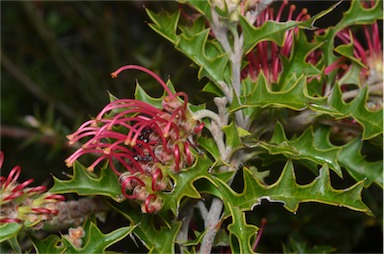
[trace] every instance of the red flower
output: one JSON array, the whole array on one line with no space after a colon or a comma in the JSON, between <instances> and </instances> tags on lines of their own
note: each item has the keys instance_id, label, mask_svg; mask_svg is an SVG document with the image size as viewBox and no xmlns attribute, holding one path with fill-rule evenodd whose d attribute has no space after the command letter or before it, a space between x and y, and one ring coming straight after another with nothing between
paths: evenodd
<instances>
[{"instance_id":1,"label":"red flower","mask_svg":"<svg viewBox=\"0 0 384 254\"><path fill-rule=\"evenodd\" d=\"M177 173L183 168L192 165L194 158L190 147L195 145L193 139L194 135L201 131L202 125L192 119L188 106L188 97L184 92L173 93L160 78L148 69L134 65L123 66L111 74L114 79L122 70L133 69L144 71L156 79L163 87L168 94L163 100L161 109L141 101L130 99L119 99L110 103L93 119L86 122L74 133L68 136L71 145L79 141L85 140L82 146L66 160L67 166L72 166L75 160L88 153L96 154L97 158L88 168L91 172L101 161L107 161L109 166L120 179L123 194L126 198L140 200L144 212L155 212L161 208L161 200L154 194L159 191L172 190L172 184L168 177L169 171ZM179 96L183 97L184 101L179 100Z\"/></svg>"},{"instance_id":2,"label":"red flower","mask_svg":"<svg viewBox=\"0 0 384 254\"><path fill-rule=\"evenodd\" d=\"M12 169L7 177L1 176L0 179L1 190L0 201L1 210L0 217L0 223L10 223L14 222L21 223L29 227L36 226L39 222L52 219L53 216L58 214L57 203L64 201L64 197L60 195L57 195L46 192L46 186L26 187L34 181L34 179L30 179L20 184L16 182L21 172L21 168L17 166ZM4 156L3 152L0 152L0 169L4 160Z\"/></svg>"}]
</instances>

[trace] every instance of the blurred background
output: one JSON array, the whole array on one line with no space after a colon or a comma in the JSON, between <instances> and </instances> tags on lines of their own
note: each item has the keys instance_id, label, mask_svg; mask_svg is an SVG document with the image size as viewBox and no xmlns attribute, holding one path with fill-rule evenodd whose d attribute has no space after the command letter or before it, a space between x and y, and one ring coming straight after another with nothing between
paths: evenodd
<instances>
[{"instance_id":1,"label":"blurred background","mask_svg":"<svg viewBox=\"0 0 384 254\"><path fill-rule=\"evenodd\" d=\"M145 7L157 12L162 9L174 12L178 7L177 3L166 1L120 1L116 2L84 1L57 2L53 1L1 1L1 149L5 154L5 160L1 174L6 175L14 166L19 165L23 168L20 181L34 177L36 184L52 185L51 173L60 179L72 171L66 168L64 161L74 149L67 147L65 136L76 130L80 124L98 113L108 102L108 91L119 98L132 98L136 81L152 96L161 96L162 88L148 75L135 71L124 72L116 79L111 79L110 73L125 64L137 64L149 68L166 80L170 77L177 90L185 91L194 105L212 101L212 96L199 92L207 80L197 81L197 69L191 67L191 61L178 52L170 43L150 29L146 23L149 19L145 12ZM378 253L383 251L382 230L382 189L373 185L364 192L364 200L376 215L374 219L363 214L339 208L316 204L304 204L296 215L289 213L279 204L270 204L266 202L249 214L249 220L259 226L261 218L267 218L267 226L260 244L260 251L281 252L283 244L295 251L291 238L300 244L301 248L325 244L335 246L338 252L369 252ZM120 226L122 219L115 214L108 225L102 225L102 230L109 231ZM138 252L144 248L136 249L130 240L126 239L128 246L124 242L113 247L113 250L126 250L129 245ZM302 0L298 5L305 6L316 13L325 2L313 3L309 6ZM341 12L334 14L336 19L341 17Z\"/></svg>"}]
</instances>

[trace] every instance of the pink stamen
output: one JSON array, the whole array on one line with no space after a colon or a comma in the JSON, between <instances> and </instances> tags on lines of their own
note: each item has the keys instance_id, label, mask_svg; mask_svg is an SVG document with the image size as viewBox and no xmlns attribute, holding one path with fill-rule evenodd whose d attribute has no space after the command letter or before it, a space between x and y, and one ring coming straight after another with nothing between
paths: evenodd
<instances>
[{"instance_id":1,"label":"pink stamen","mask_svg":"<svg viewBox=\"0 0 384 254\"><path fill-rule=\"evenodd\" d=\"M7 187L11 182L15 182L17 180L20 175L21 171L21 167L19 166L15 166L11 171L8 176L6 182L5 181L4 187Z\"/></svg>"},{"instance_id":2,"label":"pink stamen","mask_svg":"<svg viewBox=\"0 0 384 254\"><path fill-rule=\"evenodd\" d=\"M151 200L156 200L157 196L156 195L152 193L153 194L148 195L148 196L145 201L145 211L148 213L152 213L156 211L152 206L151 208L153 209L148 209L150 208L150 204Z\"/></svg>"},{"instance_id":3,"label":"pink stamen","mask_svg":"<svg viewBox=\"0 0 384 254\"><path fill-rule=\"evenodd\" d=\"M179 172L180 168L180 150L178 144L176 144L174 148L175 165L176 172Z\"/></svg>"},{"instance_id":4,"label":"pink stamen","mask_svg":"<svg viewBox=\"0 0 384 254\"><path fill-rule=\"evenodd\" d=\"M142 71L150 75L154 78L162 85L164 89L170 96L173 95L173 94L162 79L157 75L153 72L148 69L141 66L135 65L127 65L121 67L117 70L115 72L111 73L112 78L116 78L120 72L131 69L136 70Z\"/></svg>"},{"instance_id":5,"label":"pink stamen","mask_svg":"<svg viewBox=\"0 0 384 254\"><path fill-rule=\"evenodd\" d=\"M281 5L279 9L278 14L276 16L275 21L279 22L282 14L283 10L288 3L288 0L284 0Z\"/></svg>"},{"instance_id":6,"label":"pink stamen","mask_svg":"<svg viewBox=\"0 0 384 254\"><path fill-rule=\"evenodd\" d=\"M187 160L187 164L190 165L192 164L192 159L191 152L189 147L189 143L187 142L185 142L184 145L184 149L186 156Z\"/></svg>"},{"instance_id":7,"label":"pink stamen","mask_svg":"<svg viewBox=\"0 0 384 254\"><path fill-rule=\"evenodd\" d=\"M65 201L65 197L61 195L56 194L52 194L47 196L46 195L45 200L51 200L60 202Z\"/></svg>"},{"instance_id":8,"label":"pink stamen","mask_svg":"<svg viewBox=\"0 0 384 254\"><path fill-rule=\"evenodd\" d=\"M34 187L30 189L27 193L32 193L34 194L43 193L48 189L44 186L36 186L38 187Z\"/></svg>"},{"instance_id":9,"label":"pink stamen","mask_svg":"<svg viewBox=\"0 0 384 254\"><path fill-rule=\"evenodd\" d=\"M157 182L162 180L163 176L162 172L160 168L159 169L158 167L153 175L152 179L152 183L151 187L153 191L160 191L161 189L157 183Z\"/></svg>"},{"instance_id":10,"label":"pink stamen","mask_svg":"<svg viewBox=\"0 0 384 254\"><path fill-rule=\"evenodd\" d=\"M21 184L20 184L13 189L12 191L15 191L22 190L27 186L33 182L34 182L34 179L32 178L28 180L27 180Z\"/></svg>"}]
</instances>

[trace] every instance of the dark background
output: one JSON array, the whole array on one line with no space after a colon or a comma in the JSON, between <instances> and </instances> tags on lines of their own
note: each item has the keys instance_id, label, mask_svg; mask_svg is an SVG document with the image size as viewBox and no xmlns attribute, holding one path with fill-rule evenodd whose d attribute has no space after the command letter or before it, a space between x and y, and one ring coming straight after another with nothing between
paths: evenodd
<instances>
[{"instance_id":1,"label":"dark background","mask_svg":"<svg viewBox=\"0 0 384 254\"><path fill-rule=\"evenodd\" d=\"M81 1L58 2L50 1L1 1L1 150L5 152L5 160L1 175L6 175L13 166L20 165L23 169L20 181L35 177L35 184L52 185L51 174L63 178L63 172L70 172L63 163L73 150L66 146L66 136L91 116L95 116L108 101L107 90L118 97L132 98L136 80L153 96L159 96L163 89L148 75L134 71L125 72L116 79L110 79L110 73L125 64L138 64L153 70L165 80L170 77L177 90L184 90L190 96L190 100L194 105L211 101L211 96L200 92L206 80L197 81L197 70L191 67L191 61L175 50L171 44L151 30L146 23L149 19L143 6L155 11L162 9L173 11L179 7L174 2L144 1L121 1L117 2ZM249 221L259 225L262 218L267 218L267 224L258 252L282 252L282 244L287 245L290 238L300 242L306 242L307 246L322 245L330 245L336 247L338 252L383 252L382 209L382 189L373 185L364 192L364 200L377 217L373 218L345 209L318 204L303 204L296 215L285 210L281 205L265 202L247 215ZM313 15L333 2L316 1L310 4L306 1L296 2L298 8L306 6ZM330 18L322 19L317 25L321 27L337 21L348 6L348 2L340 5ZM101 228L105 233L125 223L117 214L111 214L108 219L108 225L101 224ZM126 240L110 249L123 250L144 251L143 247L136 249L130 240ZM38 124L30 124L32 115Z\"/></svg>"}]
</instances>

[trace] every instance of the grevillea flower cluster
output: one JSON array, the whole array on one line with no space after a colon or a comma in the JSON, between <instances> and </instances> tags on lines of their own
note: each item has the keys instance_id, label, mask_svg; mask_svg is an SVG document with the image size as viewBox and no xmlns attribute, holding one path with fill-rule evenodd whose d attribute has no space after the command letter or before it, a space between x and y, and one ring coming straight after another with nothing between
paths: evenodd
<instances>
[{"instance_id":1,"label":"grevillea flower cluster","mask_svg":"<svg viewBox=\"0 0 384 254\"><path fill-rule=\"evenodd\" d=\"M1 176L0 179L1 190L0 199L0 222L1 224L14 222L22 224L28 227L40 228L38 227L43 225L40 223L54 218L59 212L57 208L58 203L64 201L64 197L61 195L52 194L46 191L46 186L28 187L34 180L32 178L20 184L17 181L21 172L20 166L17 166L12 169L7 177ZM0 152L0 168L2 165L4 160L4 156L3 152Z\"/></svg>"},{"instance_id":2,"label":"grevillea flower cluster","mask_svg":"<svg viewBox=\"0 0 384 254\"><path fill-rule=\"evenodd\" d=\"M179 173L182 169L192 165L195 159L193 152L195 144L194 136L202 131L203 124L193 119L192 114L188 107L188 97L184 92L173 93L159 77L148 69L134 65L126 65L111 74L114 79L122 70L135 69L145 72L155 78L163 87L168 94L162 99L162 108L157 108L147 103L131 99L119 99L111 102L93 119L82 124L77 131L68 136L70 143L83 142L81 148L74 152L66 161L67 166L71 167L78 158L86 154L93 154L97 156L93 163L87 167L89 171L94 171L95 167L103 161L107 161L109 167L119 178L124 198L137 200L141 203L142 211L146 213L155 213L162 207L162 201L158 194L162 191L172 191L173 183L169 175L171 173Z\"/></svg>"},{"instance_id":3,"label":"grevillea flower cluster","mask_svg":"<svg viewBox=\"0 0 384 254\"><path fill-rule=\"evenodd\" d=\"M298 29L297 27L286 32L285 42L281 48L275 43L271 41L263 41L258 43L253 50L246 55L248 63L243 69L241 73L242 78L249 76L253 79L256 79L261 71L263 72L269 82L276 82L282 69L282 62L281 57L283 56L288 58L292 49L294 41L294 36ZM254 26L259 27L268 21L273 21L280 22L285 8L288 4L288 0L284 0L276 15L274 8L268 7L257 17ZM307 9L303 8L295 18L294 13L296 9L296 5L290 5L287 20L303 21L310 18ZM310 61L310 57L306 60Z\"/></svg>"}]
</instances>

